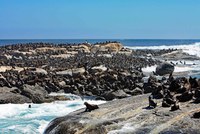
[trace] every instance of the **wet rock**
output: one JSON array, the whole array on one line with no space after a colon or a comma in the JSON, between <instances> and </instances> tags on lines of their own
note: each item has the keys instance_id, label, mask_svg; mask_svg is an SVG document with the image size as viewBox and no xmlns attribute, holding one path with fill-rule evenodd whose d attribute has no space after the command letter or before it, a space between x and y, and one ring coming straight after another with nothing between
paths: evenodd
<instances>
[{"instance_id":1,"label":"wet rock","mask_svg":"<svg viewBox=\"0 0 200 134\"><path fill-rule=\"evenodd\" d=\"M32 102L32 100L25 96L18 94L17 94L10 92L2 92L4 93L0 93L0 104L4 104L11 103L17 104L30 103Z\"/></svg>"},{"instance_id":2,"label":"wet rock","mask_svg":"<svg viewBox=\"0 0 200 134\"><path fill-rule=\"evenodd\" d=\"M149 94L144 94L146 95L142 95L120 99L108 102L99 106L99 109L89 112L84 112L84 108L74 112L62 117L57 118L51 121L45 130L44 134L70 133L78 133L82 134L91 132L91 134L102 133L102 134L107 133L132 133L130 134L139 133L152 133L159 134L157 133L163 134L170 133L198 133L199 128L200 126L199 119L189 118L194 113L199 112L199 104L190 103L190 106L183 104L179 106L181 106L181 110L171 112L169 108L163 108L159 106L162 100L156 100L158 106L154 109L149 109L144 106L148 106L148 98Z\"/></svg>"},{"instance_id":3,"label":"wet rock","mask_svg":"<svg viewBox=\"0 0 200 134\"><path fill-rule=\"evenodd\" d=\"M19 90L21 90L21 94L31 99L33 103L42 103L44 102L44 98L48 95L47 91L43 88L37 85L33 86L27 85L26 84Z\"/></svg>"},{"instance_id":4,"label":"wet rock","mask_svg":"<svg viewBox=\"0 0 200 134\"><path fill-rule=\"evenodd\" d=\"M175 68L174 65L173 65L169 63L163 63L159 65L156 67L156 74L163 76L164 75L168 74L172 74L173 73Z\"/></svg>"}]
</instances>

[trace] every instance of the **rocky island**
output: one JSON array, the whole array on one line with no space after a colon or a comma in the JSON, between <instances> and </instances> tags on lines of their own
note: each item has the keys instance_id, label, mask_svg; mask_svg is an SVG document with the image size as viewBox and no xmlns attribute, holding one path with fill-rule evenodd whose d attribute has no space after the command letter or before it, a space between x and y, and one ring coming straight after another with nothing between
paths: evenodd
<instances>
[{"instance_id":1,"label":"rocky island","mask_svg":"<svg viewBox=\"0 0 200 134\"><path fill-rule=\"evenodd\" d=\"M142 80L143 76L141 69L143 67L154 65L160 62L151 58L147 59L143 57L140 57L144 52L130 50L125 48L119 42L103 42L105 43L87 44L60 44L38 43L33 43L1 46L0 49L1 56L0 65L0 103L27 103L31 102L36 103L50 102L56 100L62 100L68 98L60 97L54 97L47 95L52 92L59 92L70 93L82 96L94 96L99 99L111 100L117 98L122 98L143 93L143 84ZM170 50L166 51L161 53L166 53Z\"/></svg>"},{"instance_id":2,"label":"rocky island","mask_svg":"<svg viewBox=\"0 0 200 134\"><path fill-rule=\"evenodd\" d=\"M58 100L69 100L64 96L50 96L49 94L53 92L62 93L71 93L82 97L87 96L91 96L97 100L104 100L109 101L105 104L99 105L98 108L90 112L86 112L82 109L59 118L54 119L48 126L44 133L49 133L54 134L59 133L63 134L67 133L88 134L101 134L108 133L112 134L119 133L180 133L199 133L199 121L200 84L200 80L194 78L178 77L173 77L174 64L165 63L166 60L171 60L176 58L180 60L187 59L199 60L198 57L189 55L177 49L151 50L133 50L126 48L119 42L101 42L94 44L85 43L77 44L61 44L39 43L32 43L0 46L0 104L11 103L39 103L50 102ZM148 79L147 82L144 82L145 75L141 69L145 67L159 65L155 71ZM156 75L164 75L161 79L157 79ZM154 107L151 103L155 103Z\"/></svg>"}]
</instances>

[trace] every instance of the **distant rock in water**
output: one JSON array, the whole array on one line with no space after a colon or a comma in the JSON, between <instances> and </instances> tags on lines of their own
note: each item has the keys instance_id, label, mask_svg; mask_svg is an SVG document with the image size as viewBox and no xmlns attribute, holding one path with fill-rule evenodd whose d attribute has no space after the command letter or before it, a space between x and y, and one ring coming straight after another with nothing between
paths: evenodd
<instances>
[{"instance_id":1,"label":"distant rock in water","mask_svg":"<svg viewBox=\"0 0 200 134\"><path fill-rule=\"evenodd\" d=\"M175 66L169 63L165 63L167 62L161 64L156 67L156 74L163 76L164 75L173 73L175 68L173 67Z\"/></svg>"}]
</instances>

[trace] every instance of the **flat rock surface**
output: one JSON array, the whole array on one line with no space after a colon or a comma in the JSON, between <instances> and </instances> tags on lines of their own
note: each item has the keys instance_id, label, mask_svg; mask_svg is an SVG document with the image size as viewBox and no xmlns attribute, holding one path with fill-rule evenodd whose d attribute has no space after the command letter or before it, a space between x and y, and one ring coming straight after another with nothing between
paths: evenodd
<instances>
[{"instance_id":1,"label":"flat rock surface","mask_svg":"<svg viewBox=\"0 0 200 134\"><path fill-rule=\"evenodd\" d=\"M63 117L57 118L50 123L46 129L45 133L55 134L57 133L62 134L66 133L75 134L108 134L106 133L113 134L119 134L123 133L124 134L129 133L144 134L148 133L155 134L162 133L160 134L183 133L199 133L200 123L200 119L196 119L192 118L194 112L200 111L200 104L195 104L191 102L180 103L181 110L174 111L170 111L170 108L165 108L161 107L161 100L155 100L159 104L155 109L151 109L147 108L148 104L148 98L149 94L141 95L127 98L108 102L99 106L99 109L89 112L84 112L84 109L81 109Z\"/></svg>"}]
</instances>

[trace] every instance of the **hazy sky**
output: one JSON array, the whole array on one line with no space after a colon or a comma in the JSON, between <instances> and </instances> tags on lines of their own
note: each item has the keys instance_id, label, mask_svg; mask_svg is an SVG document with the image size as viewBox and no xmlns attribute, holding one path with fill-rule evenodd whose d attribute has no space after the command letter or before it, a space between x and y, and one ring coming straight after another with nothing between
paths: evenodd
<instances>
[{"instance_id":1,"label":"hazy sky","mask_svg":"<svg viewBox=\"0 0 200 134\"><path fill-rule=\"evenodd\" d=\"M108 39L115 38L126 39L152 39L150 38L159 39L173 38L177 39L184 38L189 39L193 38L200 39L200 0L0 0L0 39L67 39L85 38Z\"/></svg>"}]
</instances>

